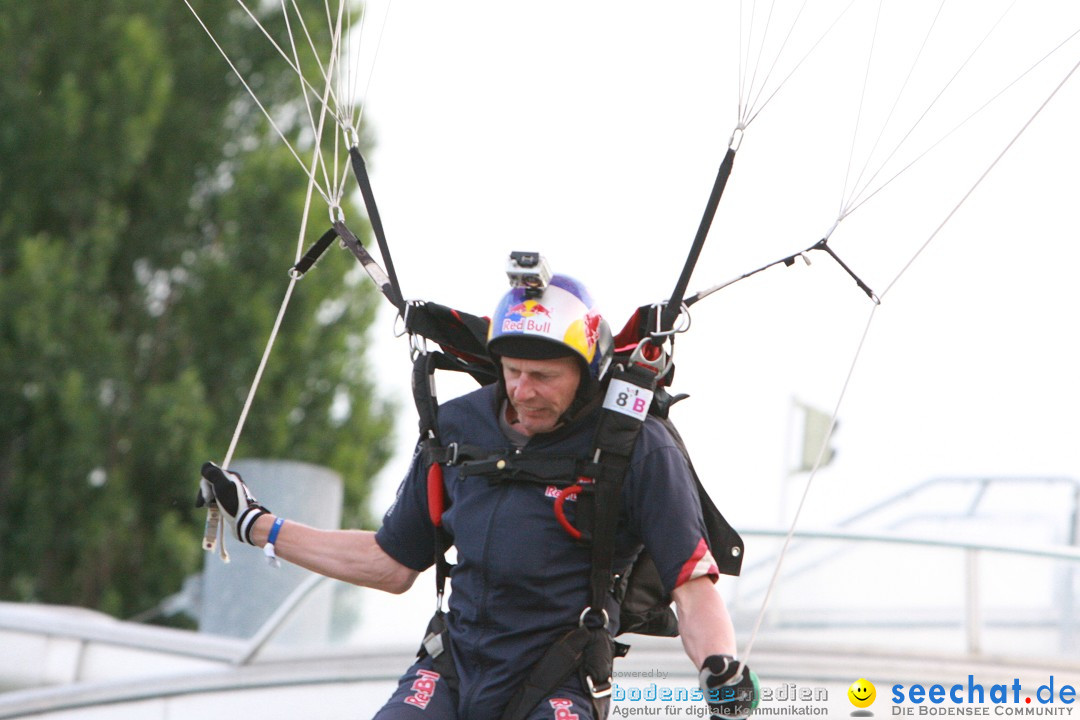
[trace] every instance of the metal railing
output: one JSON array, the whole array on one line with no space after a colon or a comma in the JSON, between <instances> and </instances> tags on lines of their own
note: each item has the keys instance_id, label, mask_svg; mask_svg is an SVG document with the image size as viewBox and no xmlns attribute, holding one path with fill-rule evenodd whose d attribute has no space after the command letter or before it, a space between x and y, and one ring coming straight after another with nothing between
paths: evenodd
<instances>
[{"instance_id":1,"label":"metal railing","mask_svg":"<svg viewBox=\"0 0 1080 720\"><path fill-rule=\"evenodd\" d=\"M1072 631L1071 580L1080 562L1080 548L1070 545L1023 545L938 538L890 533L870 533L837 528L831 529L797 530L792 539L803 541L841 542L847 545L880 544L895 546L942 549L962 553L964 557L963 592L964 599L963 614L965 649L969 654L978 655L983 652L983 640L982 599L980 595L980 559L983 554L1000 554L1069 562L1068 572L1069 580L1066 585L1070 592L1060 599L1062 635L1067 638ZM788 533L786 529L764 528L752 528L739 531L745 537L784 539ZM1071 641L1061 643L1067 647L1072 645ZM757 567L764 567L766 562Z\"/></svg>"}]
</instances>

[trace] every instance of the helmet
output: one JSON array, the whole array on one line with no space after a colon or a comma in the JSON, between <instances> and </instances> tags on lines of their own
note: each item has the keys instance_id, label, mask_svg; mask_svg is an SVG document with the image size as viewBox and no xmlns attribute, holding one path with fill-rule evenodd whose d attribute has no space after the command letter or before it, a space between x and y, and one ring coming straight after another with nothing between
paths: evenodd
<instances>
[{"instance_id":1,"label":"helmet","mask_svg":"<svg viewBox=\"0 0 1080 720\"><path fill-rule=\"evenodd\" d=\"M613 343L610 327L597 310L590 294L582 283L566 275L554 274L543 289L535 287L513 287L501 300L492 317L487 346L490 354L527 359L547 359L574 355L581 359L593 380L602 379L612 358Z\"/></svg>"}]
</instances>

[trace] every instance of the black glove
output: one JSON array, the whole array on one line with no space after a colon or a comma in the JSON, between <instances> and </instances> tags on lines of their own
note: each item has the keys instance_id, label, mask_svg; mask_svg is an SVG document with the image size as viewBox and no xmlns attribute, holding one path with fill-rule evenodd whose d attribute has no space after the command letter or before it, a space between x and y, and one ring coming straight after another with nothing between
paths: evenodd
<instances>
[{"instance_id":1,"label":"black glove","mask_svg":"<svg viewBox=\"0 0 1080 720\"><path fill-rule=\"evenodd\" d=\"M730 655L710 655L704 662L699 675L699 682L710 710L710 716L714 718L743 718L749 716L760 700L760 685L757 675L748 667Z\"/></svg>"},{"instance_id":2,"label":"black glove","mask_svg":"<svg viewBox=\"0 0 1080 720\"><path fill-rule=\"evenodd\" d=\"M212 462L206 462L202 467L199 493L196 502L196 508L215 502L224 514L238 539L243 542L254 545L250 535L251 529L259 517L270 512L252 496L239 474L231 471L224 470Z\"/></svg>"}]
</instances>

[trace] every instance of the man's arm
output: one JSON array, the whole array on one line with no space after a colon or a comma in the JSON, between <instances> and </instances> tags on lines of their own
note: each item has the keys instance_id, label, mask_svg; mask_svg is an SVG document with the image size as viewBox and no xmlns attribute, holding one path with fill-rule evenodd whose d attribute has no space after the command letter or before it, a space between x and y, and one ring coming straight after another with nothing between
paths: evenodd
<instances>
[{"instance_id":1,"label":"man's arm","mask_svg":"<svg viewBox=\"0 0 1080 720\"><path fill-rule=\"evenodd\" d=\"M398 594L409 589L419 573L395 560L377 544L374 532L357 530L322 530L289 520L281 526L274 545L276 555L294 564L323 575L354 584ZM257 518L251 530L252 543L260 547L266 544L270 529L275 519L270 513Z\"/></svg>"},{"instance_id":2,"label":"man's arm","mask_svg":"<svg viewBox=\"0 0 1080 720\"><path fill-rule=\"evenodd\" d=\"M755 673L736 659L736 643L733 625L723 600L708 576L703 576L688 581L676 587L672 594L678 612L680 633L685 650L695 667L700 669L699 679L712 718L746 717L752 713L760 698L759 683Z\"/></svg>"},{"instance_id":3,"label":"man's arm","mask_svg":"<svg viewBox=\"0 0 1080 720\"><path fill-rule=\"evenodd\" d=\"M243 542L260 547L266 546L273 526L278 526L271 555L277 555L297 565L326 576L359 585L400 594L410 587L419 573L394 559L379 546L373 532L354 530L321 530L295 522L280 521L255 499L238 473L224 470L210 461L203 465L196 506L201 507L213 502L217 503L237 538Z\"/></svg>"},{"instance_id":4,"label":"man's arm","mask_svg":"<svg viewBox=\"0 0 1080 720\"><path fill-rule=\"evenodd\" d=\"M723 599L708 576L701 576L676 587L672 593L676 606L679 623L679 630L685 651L696 668L700 668L706 658L712 655L736 655L736 640L732 622Z\"/></svg>"}]
</instances>

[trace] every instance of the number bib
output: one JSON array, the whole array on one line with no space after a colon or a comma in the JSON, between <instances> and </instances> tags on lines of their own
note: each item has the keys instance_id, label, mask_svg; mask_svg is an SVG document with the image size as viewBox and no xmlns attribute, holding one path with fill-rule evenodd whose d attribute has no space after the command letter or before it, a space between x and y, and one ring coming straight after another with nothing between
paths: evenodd
<instances>
[{"instance_id":1,"label":"number bib","mask_svg":"<svg viewBox=\"0 0 1080 720\"><path fill-rule=\"evenodd\" d=\"M653 392L634 384L614 378L610 382L605 396L603 407L644 421L648 413L653 397Z\"/></svg>"}]
</instances>

